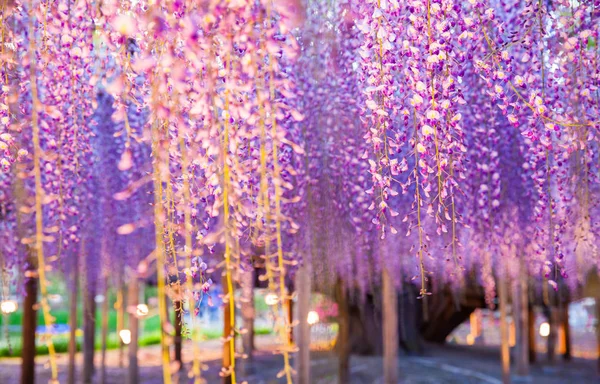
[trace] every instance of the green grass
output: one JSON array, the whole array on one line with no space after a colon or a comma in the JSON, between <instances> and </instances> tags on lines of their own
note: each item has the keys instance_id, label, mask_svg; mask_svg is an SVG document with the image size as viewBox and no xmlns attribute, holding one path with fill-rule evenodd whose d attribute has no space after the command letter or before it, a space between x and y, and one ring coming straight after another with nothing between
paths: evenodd
<instances>
[{"instance_id":1,"label":"green grass","mask_svg":"<svg viewBox=\"0 0 600 384\"><path fill-rule=\"evenodd\" d=\"M0 316L0 357L20 357L22 352L21 333L10 331L7 340L3 328L6 321L9 326L18 326L22 324L23 313L21 309L7 316ZM140 323L140 329L139 346L145 346L160 344L160 318L155 314L142 319ZM116 332L117 312L111 308L108 314L108 326L109 332L107 340L107 349L114 349L119 347L119 340ZM58 353L64 353L68 351L68 333L52 336L54 347ZM69 311L64 308L53 308L51 312L55 324L69 324ZM201 329L200 340L207 340L222 338L222 329L212 328ZM101 346L100 334L102 317L99 304L96 313L96 336L95 346L99 350ZM255 295L255 307L258 312L270 311L261 295ZM36 355L48 355L48 349L45 343L38 337L36 341ZM63 281L59 280L53 282L54 290L50 293L62 293L66 291ZM146 286L144 292L145 302L148 298L157 296L157 288ZM255 328L255 335L264 335L273 333L271 328ZM83 310L80 305L77 312L79 329L83 324ZM37 311L38 325L45 325L42 311ZM82 336L77 336L77 351L81 350L82 342ZM114 303L116 298L113 291L108 296L109 303ZM175 315L171 311L171 321L173 324Z\"/></svg>"},{"instance_id":2,"label":"green grass","mask_svg":"<svg viewBox=\"0 0 600 384\"><path fill-rule=\"evenodd\" d=\"M160 344L160 332L158 316L152 316L142 321L141 327L142 331L138 343L140 347ZM22 352L21 334L12 332L9 334L10 348L4 335L0 337L0 358L5 357L20 357ZM64 353L68 352L68 334L61 334L52 337L54 346L57 353ZM200 330L200 340L207 340L222 338L222 329L208 328ZM119 340L116 332L109 332L107 339L107 349L115 349L119 347ZM48 355L48 350L47 345L38 337L36 341L36 355ZM273 332L271 328L255 328L255 335L267 335ZM101 349L101 344L100 331L97 330L95 345L96 350ZM82 336L77 336L77 350L80 351L82 346Z\"/></svg>"},{"instance_id":3,"label":"green grass","mask_svg":"<svg viewBox=\"0 0 600 384\"><path fill-rule=\"evenodd\" d=\"M55 318L54 324L68 324L69 320L69 313L67 310L53 309L50 314ZM23 314L21 310L20 310L7 316L8 318L8 325L21 325L22 323ZM108 320L109 328L115 328L117 320L117 312L113 310L114 311L109 311ZM38 325L44 325L45 323L43 313L41 310L37 312L37 321ZM97 328L100 328L101 322L101 312L97 310L96 317L96 322ZM82 325L83 314L83 310L78 308L78 323ZM0 316L0 326L4 325L4 316Z\"/></svg>"}]
</instances>

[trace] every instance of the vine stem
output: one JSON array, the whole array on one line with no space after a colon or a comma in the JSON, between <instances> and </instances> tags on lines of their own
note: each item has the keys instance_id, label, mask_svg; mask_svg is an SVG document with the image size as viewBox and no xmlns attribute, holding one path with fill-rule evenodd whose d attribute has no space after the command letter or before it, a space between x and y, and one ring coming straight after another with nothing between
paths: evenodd
<instances>
[{"instance_id":1,"label":"vine stem","mask_svg":"<svg viewBox=\"0 0 600 384\"><path fill-rule=\"evenodd\" d=\"M157 270L157 278L159 309L159 314L161 326L161 348L162 354L163 384L171 384L172 380L170 366L169 348L166 342L165 331L164 327L168 319L165 290L165 256L164 227L163 222L164 218L163 203L163 182L161 174L160 165L161 150L164 150L160 127L161 123L155 118L152 124L153 162L154 196L155 238L155 251ZM157 103L156 96L157 98L156 82L152 81L152 94L153 104ZM159 47L160 55L162 55L162 47Z\"/></svg>"},{"instance_id":2,"label":"vine stem","mask_svg":"<svg viewBox=\"0 0 600 384\"><path fill-rule=\"evenodd\" d=\"M438 203L443 206L442 195L442 191L443 187L441 166L439 145L438 134L438 124L435 124L434 129L434 133L435 153L437 169L438 189ZM431 19L430 0L427 0L427 26L428 42L431 47L432 42L431 23ZM435 98L435 92L434 83L435 77L433 67L430 72L431 74L431 83L430 87L431 91L431 104L432 109L435 108L436 103ZM431 48L430 46L429 51Z\"/></svg>"},{"instance_id":3,"label":"vine stem","mask_svg":"<svg viewBox=\"0 0 600 384\"><path fill-rule=\"evenodd\" d=\"M378 152L378 166L383 180L384 171L383 160L388 167L390 163L387 136L387 128L386 124L381 124L379 118L377 118L377 132L381 131L383 146L382 156ZM378 45L378 54L377 58L379 66L380 85L383 84L384 79L383 60L383 44L382 39L378 37L377 39ZM379 100L381 109L384 110L385 108L386 99L384 93L381 91L377 93L380 95ZM384 192L384 188L379 188L380 202L385 204ZM381 16L378 20L378 31L381 24ZM377 7L381 8L381 0L378 0ZM381 214L379 216L385 219L385 215Z\"/></svg>"},{"instance_id":4,"label":"vine stem","mask_svg":"<svg viewBox=\"0 0 600 384\"><path fill-rule=\"evenodd\" d=\"M456 230L456 222L457 220L456 215L455 200L453 191L452 180L450 183L451 200L452 216L452 254L455 265L457 272L457 278L460 272L460 267L457 259L456 246L456 237L457 239ZM454 178L454 170L453 157L454 156L450 155L450 179L453 180Z\"/></svg>"},{"instance_id":5,"label":"vine stem","mask_svg":"<svg viewBox=\"0 0 600 384\"><path fill-rule=\"evenodd\" d=\"M29 47L30 61L29 65L32 103L31 119L32 127L32 137L34 152L35 205L35 244L38 266L38 276L40 284L41 304L44 320L48 334L46 340L49 352L52 382L58 382L58 372L56 358L56 352L52 340L50 331L53 325L53 318L50 313L50 309L47 298L48 294L47 288L46 269L43 245L44 240L43 227L43 201L44 193L42 185L41 170L41 156L42 152L40 142L40 131L38 123L39 116L38 109L41 105L38 96L36 73L35 41L33 0L30 1L31 5Z\"/></svg>"},{"instance_id":6,"label":"vine stem","mask_svg":"<svg viewBox=\"0 0 600 384\"><path fill-rule=\"evenodd\" d=\"M229 137L229 91L226 80L224 93L225 103L224 109L225 115L223 122L223 180L223 195L224 217L225 239L225 254L226 282L228 290L227 297L230 315L229 317L231 330L232 334L223 336L229 338L230 371L232 384L236 384L235 363L235 298L231 270L231 257L230 230L229 192L231 181L230 168L228 163ZM231 61L228 53L227 62L227 70L231 70Z\"/></svg>"},{"instance_id":7,"label":"vine stem","mask_svg":"<svg viewBox=\"0 0 600 384\"><path fill-rule=\"evenodd\" d=\"M159 312L161 327L161 344L163 372L163 380L164 384L171 384L171 376L169 360L169 350L166 342L164 326L168 318L166 303L165 288L165 265L164 254L165 246L163 236L164 236L163 215L164 217L162 196L163 192L159 160L162 140L160 138L160 133L157 127L157 123L153 122L154 150L154 184L155 188L154 195L155 235L155 246L157 270L158 299L159 303Z\"/></svg>"},{"instance_id":8,"label":"vine stem","mask_svg":"<svg viewBox=\"0 0 600 384\"><path fill-rule=\"evenodd\" d=\"M415 191L417 203L417 225L419 240L419 248L418 252L419 260L419 266L421 282L420 296L423 298L423 307L424 315L427 315L426 302L426 298L427 290L425 284L425 271L423 261L423 240L421 220L421 200L419 186L419 157L418 150L416 149L418 142L418 137L416 117L416 110L413 116L415 128L415 171Z\"/></svg>"},{"instance_id":9,"label":"vine stem","mask_svg":"<svg viewBox=\"0 0 600 384\"><path fill-rule=\"evenodd\" d=\"M183 182L184 226L185 250L184 254L186 269L190 272L192 267L191 260L193 253L192 231L193 227L191 221L191 209L190 205L191 199L191 195L189 179L189 160L187 154L187 150L184 138L180 128L179 135L179 140L182 162L183 176L182 174ZM193 292L193 285L192 276L186 276L186 285L189 295L188 304L191 320L191 335L193 347L193 355L192 372L194 376L194 384L201 384L201 373L199 356L200 352L197 342L196 333L195 299Z\"/></svg>"},{"instance_id":10,"label":"vine stem","mask_svg":"<svg viewBox=\"0 0 600 384\"><path fill-rule=\"evenodd\" d=\"M279 299L276 305L276 311L279 316L280 312L279 303L281 303L282 308L286 314L290 303L286 296L287 296L285 285L285 271L281 230L281 184L278 182L274 182L275 192L275 218L278 268L279 276ZM283 351L284 363L284 370L287 384L292 384L291 370L289 352L291 350L290 339L287 333L292 324L286 324L285 316L282 316L284 325L280 331L282 340L286 346ZM279 180L280 176L280 166L278 158L277 125L276 115L275 111L271 111L272 120L271 125L273 168L273 174L274 180ZM269 62L269 95L271 109L275 99L275 91L273 61L272 55L269 50L268 58ZM267 28L271 28L271 17L272 3L269 3L267 10Z\"/></svg>"}]
</instances>

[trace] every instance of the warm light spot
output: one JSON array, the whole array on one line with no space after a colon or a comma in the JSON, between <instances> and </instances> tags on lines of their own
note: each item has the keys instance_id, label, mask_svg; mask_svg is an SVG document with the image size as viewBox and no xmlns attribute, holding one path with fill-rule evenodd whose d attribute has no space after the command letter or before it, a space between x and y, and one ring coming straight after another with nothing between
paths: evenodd
<instances>
[{"instance_id":1,"label":"warm light spot","mask_svg":"<svg viewBox=\"0 0 600 384\"><path fill-rule=\"evenodd\" d=\"M549 323L545 322L540 325L539 332L540 336L544 337L548 337L550 333L550 327Z\"/></svg>"},{"instance_id":2,"label":"warm light spot","mask_svg":"<svg viewBox=\"0 0 600 384\"><path fill-rule=\"evenodd\" d=\"M270 306L277 304L278 300L278 299L277 295L270 293L265 296L265 303Z\"/></svg>"},{"instance_id":3,"label":"warm light spot","mask_svg":"<svg viewBox=\"0 0 600 384\"><path fill-rule=\"evenodd\" d=\"M119 336L124 344L126 345L130 344L131 340L131 334L130 330L126 329L122 329L124 330L119 331Z\"/></svg>"},{"instance_id":4,"label":"warm light spot","mask_svg":"<svg viewBox=\"0 0 600 384\"><path fill-rule=\"evenodd\" d=\"M138 304L136 308L136 313L138 317L143 317L147 315L149 310L148 311L148 306L145 304Z\"/></svg>"},{"instance_id":5,"label":"warm light spot","mask_svg":"<svg viewBox=\"0 0 600 384\"><path fill-rule=\"evenodd\" d=\"M16 312L17 308L17 302L12 300L6 300L8 301L4 301L0 304L0 308L3 314L8 314Z\"/></svg>"},{"instance_id":6,"label":"warm light spot","mask_svg":"<svg viewBox=\"0 0 600 384\"><path fill-rule=\"evenodd\" d=\"M318 323L320 320L318 313L314 311L310 311L308 314L307 318L307 322L309 325L313 325Z\"/></svg>"},{"instance_id":7,"label":"warm light spot","mask_svg":"<svg viewBox=\"0 0 600 384\"><path fill-rule=\"evenodd\" d=\"M467 344L469 345L473 345L475 343L475 339L474 335L470 334L468 334L466 338Z\"/></svg>"}]
</instances>

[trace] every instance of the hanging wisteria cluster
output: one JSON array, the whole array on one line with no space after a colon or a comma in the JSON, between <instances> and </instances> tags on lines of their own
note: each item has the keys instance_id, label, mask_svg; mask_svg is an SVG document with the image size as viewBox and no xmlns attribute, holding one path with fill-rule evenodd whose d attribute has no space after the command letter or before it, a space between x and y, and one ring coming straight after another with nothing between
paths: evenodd
<instances>
[{"instance_id":1,"label":"hanging wisteria cluster","mask_svg":"<svg viewBox=\"0 0 600 384\"><path fill-rule=\"evenodd\" d=\"M483 284L493 296L495 266L505 268L511 260L524 259L533 274L540 274L554 288L578 263L565 266L584 251L597 262L590 212L592 208L590 183L594 177L593 149L597 144L594 133L598 129L597 54L598 3L527 1L523 2L397 1L357 1L353 7L363 44L356 52L366 100L363 106L365 139L373 148L363 156L371 165L374 223L378 226L381 236L397 232L398 222L393 218L400 213L408 225L408 236L415 232L414 247L421 279L421 294L426 294L429 273L460 278L462 269L480 265ZM414 196L411 204L404 201L398 193ZM402 201L401 211L395 209L395 200ZM435 262L444 258L446 266Z\"/></svg>"},{"instance_id":2,"label":"hanging wisteria cluster","mask_svg":"<svg viewBox=\"0 0 600 384\"><path fill-rule=\"evenodd\" d=\"M576 289L592 266L600 266L596 241L600 225L594 218L598 212L600 101L600 2L567 0L340 0L327 2L291 0L118 1L64 0L0 1L0 60L0 260L3 276L19 269L13 278L39 278L46 325L52 325L45 274L54 268L67 272L79 253L79 241L100 252L105 263L138 269L155 268L161 320L167 319L166 294L194 315L215 282L224 285L223 301L231 314L236 310L235 293L240 273L256 267L266 271L259 278L278 299L272 310L280 336L284 367L279 375L292 382L288 333L293 325L285 314L293 295L291 274L298 263L311 263L319 286L338 278L365 293L377 288L382 270L390 271L396 284L414 280L422 298L432 293L433 280L458 286L474 275L485 289L487 302L493 306L497 276L513 277L522 269L540 280L545 298L562 284ZM224 337L231 364L221 373L235 381L235 336L242 332L229 315L231 333ZM166 337L163 332L164 382L171 381ZM194 359L193 376L199 381L201 365Z\"/></svg>"}]
</instances>

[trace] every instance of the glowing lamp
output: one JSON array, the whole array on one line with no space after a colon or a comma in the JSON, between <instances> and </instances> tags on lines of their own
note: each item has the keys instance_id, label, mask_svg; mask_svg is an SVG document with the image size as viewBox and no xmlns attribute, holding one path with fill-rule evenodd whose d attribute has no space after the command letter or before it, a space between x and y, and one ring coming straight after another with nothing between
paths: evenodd
<instances>
[{"instance_id":1,"label":"glowing lamp","mask_svg":"<svg viewBox=\"0 0 600 384\"><path fill-rule=\"evenodd\" d=\"M18 305L17 307L17 302L12 300L9 300L1 302L0 307L1 312L5 314L8 314L16 312Z\"/></svg>"},{"instance_id":2,"label":"glowing lamp","mask_svg":"<svg viewBox=\"0 0 600 384\"><path fill-rule=\"evenodd\" d=\"M320 320L318 313L314 311L310 311L308 314L307 318L307 322L309 325L313 325L318 323Z\"/></svg>"},{"instance_id":3,"label":"glowing lamp","mask_svg":"<svg viewBox=\"0 0 600 384\"><path fill-rule=\"evenodd\" d=\"M145 304L138 304L136 308L136 315L139 317L143 317L147 315L149 311L148 306Z\"/></svg>"},{"instance_id":4,"label":"glowing lamp","mask_svg":"<svg viewBox=\"0 0 600 384\"><path fill-rule=\"evenodd\" d=\"M278 302L278 298L276 294L272 293L268 293L265 297L265 303L270 306L273 306L277 304Z\"/></svg>"},{"instance_id":5,"label":"glowing lamp","mask_svg":"<svg viewBox=\"0 0 600 384\"><path fill-rule=\"evenodd\" d=\"M131 340L131 334L130 330L126 329L122 329L124 330L119 331L119 336L124 344L126 345L130 344Z\"/></svg>"},{"instance_id":6,"label":"glowing lamp","mask_svg":"<svg viewBox=\"0 0 600 384\"><path fill-rule=\"evenodd\" d=\"M548 337L550 333L550 327L549 323L545 322L540 325L539 332L540 336L544 337Z\"/></svg>"}]
</instances>

